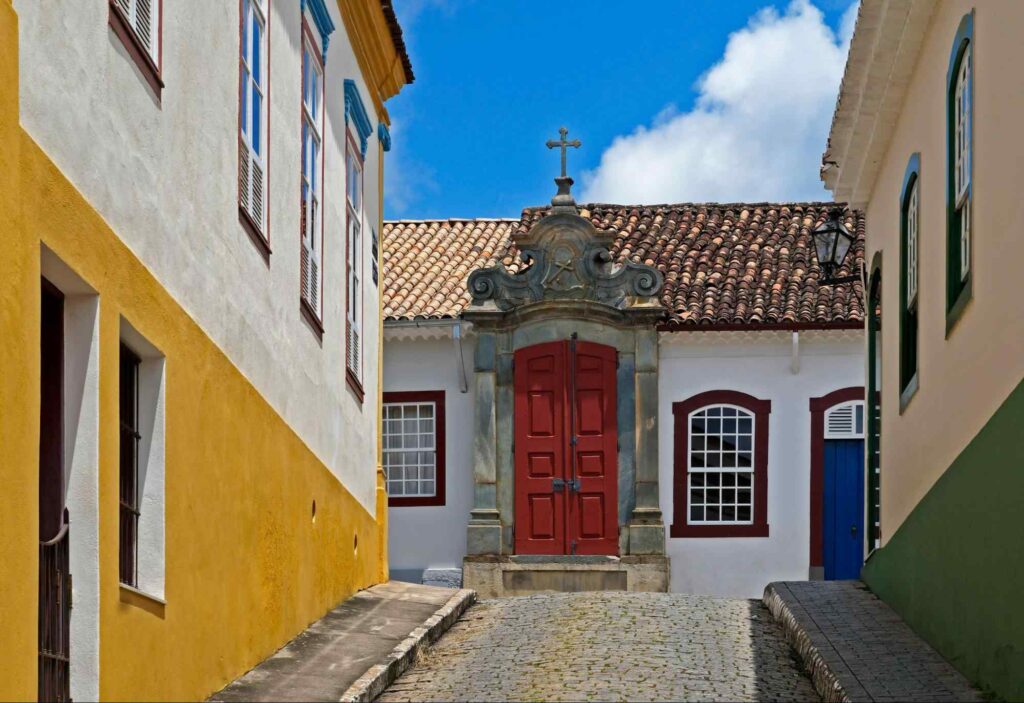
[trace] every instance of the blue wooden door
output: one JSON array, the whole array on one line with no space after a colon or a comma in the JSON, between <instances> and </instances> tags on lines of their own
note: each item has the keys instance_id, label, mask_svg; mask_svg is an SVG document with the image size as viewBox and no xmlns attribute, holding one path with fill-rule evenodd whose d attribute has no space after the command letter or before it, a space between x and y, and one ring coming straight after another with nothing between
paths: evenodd
<instances>
[{"instance_id":1,"label":"blue wooden door","mask_svg":"<svg viewBox=\"0 0 1024 703\"><path fill-rule=\"evenodd\" d=\"M864 559L864 439L825 440L824 483L824 566L826 579L858 579Z\"/></svg>"}]
</instances>

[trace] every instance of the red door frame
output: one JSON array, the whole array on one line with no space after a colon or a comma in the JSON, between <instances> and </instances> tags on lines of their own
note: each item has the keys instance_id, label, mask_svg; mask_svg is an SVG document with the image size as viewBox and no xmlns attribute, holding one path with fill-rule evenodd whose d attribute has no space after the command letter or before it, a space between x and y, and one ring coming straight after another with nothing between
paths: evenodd
<instances>
[{"instance_id":1,"label":"red door frame","mask_svg":"<svg viewBox=\"0 0 1024 703\"><path fill-rule=\"evenodd\" d=\"M616 365L617 353L611 346L573 340L538 344L515 351L514 371L515 547L518 554L583 554L614 555L618 553Z\"/></svg>"}]
</instances>

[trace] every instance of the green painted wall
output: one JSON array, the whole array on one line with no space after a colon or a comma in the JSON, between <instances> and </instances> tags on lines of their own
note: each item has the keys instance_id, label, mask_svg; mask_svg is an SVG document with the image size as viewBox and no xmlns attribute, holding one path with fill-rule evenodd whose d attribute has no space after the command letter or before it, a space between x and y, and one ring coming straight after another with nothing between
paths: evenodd
<instances>
[{"instance_id":1,"label":"green painted wall","mask_svg":"<svg viewBox=\"0 0 1024 703\"><path fill-rule=\"evenodd\" d=\"M875 552L864 567L862 577L872 590L899 612L910 625L976 684L1007 700L1024 700L1024 385L1022 381L917 506L885 547ZM951 410L947 420L956 422L955 408Z\"/></svg>"}]
</instances>

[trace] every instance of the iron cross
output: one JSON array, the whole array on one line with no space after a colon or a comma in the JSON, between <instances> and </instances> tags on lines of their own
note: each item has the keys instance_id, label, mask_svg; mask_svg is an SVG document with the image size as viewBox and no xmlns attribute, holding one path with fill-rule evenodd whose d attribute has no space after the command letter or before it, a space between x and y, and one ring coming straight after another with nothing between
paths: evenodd
<instances>
[{"instance_id":1,"label":"iron cross","mask_svg":"<svg viewBox=\"0 0 1024 703\"><path fill-rule=\"evenodd\" d=\"M548 140L545 145L550 149L557 148L561 148L561 177L566 178L566 151L567 147L579 148L582 144L578 139L570 141L566 139L568 132L566 127L560 127L559 131L560 137L560 141Z\"/></svg>"}]
</instances>

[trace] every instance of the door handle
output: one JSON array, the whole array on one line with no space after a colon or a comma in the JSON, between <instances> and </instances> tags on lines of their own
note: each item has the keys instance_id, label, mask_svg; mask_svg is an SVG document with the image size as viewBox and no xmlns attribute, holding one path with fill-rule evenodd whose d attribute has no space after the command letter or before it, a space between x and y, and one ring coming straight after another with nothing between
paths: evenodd
<instances>
[{"instance_id":1,"label":"door handle","mask_svg":"<svg viewBox=\"0 0 1024 703\"><path fill-rule=\"evenodd\" d=\"M851 530L850 528L851 534L852 536L856 536L858 530L856 525L851 525Z\"/></svg>"},{"instance_id":2,"label":"door handle","mask_svg":"<svg viewBox=\"0 0 1024 703\"><path fill-rule=\"evenodd\" d=\"M552 478L552 493L561 493L564 489L566 485L566 481L561 478Z\"/></svg>"}]
</instances>

